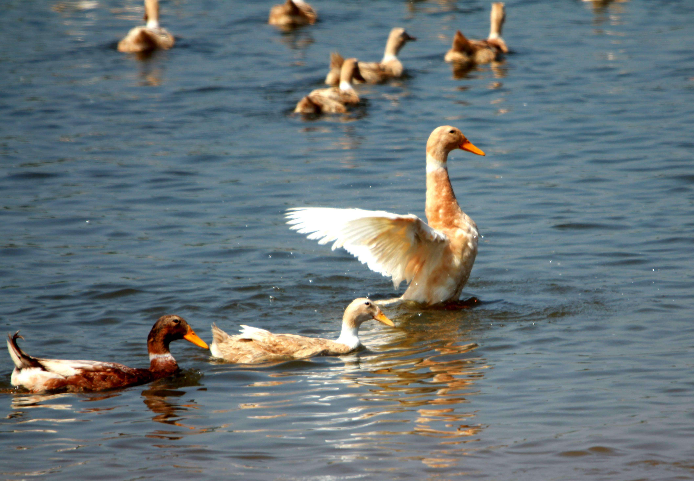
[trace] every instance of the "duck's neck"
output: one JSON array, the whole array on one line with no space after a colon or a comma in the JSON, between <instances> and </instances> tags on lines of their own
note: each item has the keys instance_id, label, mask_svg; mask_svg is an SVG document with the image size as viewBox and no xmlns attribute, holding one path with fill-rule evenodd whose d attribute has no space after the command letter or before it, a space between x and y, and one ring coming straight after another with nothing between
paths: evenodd
<instances>
[{"instance_id":1,"label":"duck's neck","mask_svg":"<svg viewBox=\"0 0 694 481\"><path fill-rule=\"evenodd\" d=\"M176 372L179 368L175 360L169 350L168 342L162 339L156 337L148 339L148 349L150 361L150 370L156 372Z\"/></svg>"},{"instance_id":2,"label":"duck's neck","mask_svg":"<svg viewBox=\"0 0 694 481\"><path fill-rule=\"evenodd\" d=\"M340 73L340 78L339 89L343 91L352 91L354 90L351 84L353 78L358 67L356 61L353 59L348 59L343 62Z\"/></svg>"},{"instance_id":3,"label":"duck's neck","mask_svg":"<svg viewBox=\"0 0 694 481\"><path fill-rule=\"evenodd\" d=\"M384 56L381 63L391 62L390 61L398 60L397 55L402 46L402 45L398 40L398 38L389 38L387 42L385 47Z\"/></svg>"},{"instance_id":4,"label":"duck's neck","mask_svg":"<svg viewBox=\"0 0 694 481\"><path fill-rule=\"evenodd\" d=\"M459 218L462 212L457 202L449 177L447 167L447 152L431 152L427 151L426 178L426 201L425 212L429 225L435 228L439 226L449 226Z\"/></svg>"},{"instance_id":5,"label":"duck's neck","mask_svg":"<svg viewBox=\"0 0 694 481\"><path fill-rule=\"evenodd\" d=\"M343 322L341 334L340 335L336 342L346 345L352 350L358 348L361 344L358 335L358 326L354 326Z\"/></svg>"},{"instance_id":6,"label":"duck's neck","mask_svg":"<svg viewBox=\"0 0 694 481\"><path fill-rule=\"evenodd\" d=\"M503 4L499 3L493 3L492 8L490 22L490 33L488 39L497 39L501 37L502 28L505 18L505 16L503 8Z\"/></svg>"},{"instance_id":7,"label":"duck's neck","mask_svg":"<svg viewBox=\"0 0 694 481\"><path fill-rule=\"evenodd\" d=\"M158 0L145 0L145 17L147 21L146 28L155 29L159 29L159 7Z\"/></svg>"}]
</instances>

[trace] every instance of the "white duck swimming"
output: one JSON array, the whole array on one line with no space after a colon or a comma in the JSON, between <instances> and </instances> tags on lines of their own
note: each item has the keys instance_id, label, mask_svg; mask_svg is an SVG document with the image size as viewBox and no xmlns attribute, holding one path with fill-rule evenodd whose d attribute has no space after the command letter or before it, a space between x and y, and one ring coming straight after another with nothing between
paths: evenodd
<instances>
[{"instance_id":1,"label":"white duck swimming","mask_svg":"<svg viewBox=\"0 0 694 481\"><path fill-rule=\"evenodd\" d=\"M380 308L367 298L359 298L351 302L344 312L340 337L335 341L289 334L274 334L266 330L242 325L241 335L230 336L213 324L212 328L213 342L210 347L211 354L215 357L236 363L254 363L300 359L318 356L337 356L346 354L355 350L361 346L358 334L358 329L362 323L374 319L388 326L394 326L393 322L384 315Z\"/></svg>"},{"instance_id":2,"label":"white duck swimming","mask_svg":"<svg viewBox=\"0 0 694 481\"><path fill-rule=\"evenodd\" d=\"M429 304L457 301L469 277L477 253L478 233L475 222L459 207L449 179L447 167L448 154L455 149L461 149L480 155L486 154L470 142L459 129L449 126L440 126L431 133L426 146L426 214L428 225L413 214L399 215L381 211L370 211L357 209L315 208L291 208L287 214L291 228L323 244L334 241L332 249L342 247L368 266L372 270L391 277L396 288L404 280L410 285L400 299Z\"/></svg>"},{"instance_id":3,"label":"white duck swimming","mask_svg":"<svg viewBox=\"0 0 694 481\"><path fill-rule=\"evenodd\" d=\"M145 0L145 13L144 17L146 25L133 28L118 44L118 52L135 53L149 52L158 49L166 50L172 48L175 42L173 35L159 25L159 5L158 0Z\"/></svg>"}]
</instances>

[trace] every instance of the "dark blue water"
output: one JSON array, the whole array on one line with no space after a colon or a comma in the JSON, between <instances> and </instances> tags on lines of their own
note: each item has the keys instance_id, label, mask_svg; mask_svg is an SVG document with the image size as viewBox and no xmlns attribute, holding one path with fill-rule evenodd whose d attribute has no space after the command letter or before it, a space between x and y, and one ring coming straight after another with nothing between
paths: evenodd
<instances>
[{"instance_id":1,"label":"dark blue water","mask_svg":"<svg viewBox=\"0 0 694 481\"><path fill-rule=\"evenodd\" d=\"M356 207L424 215L424 145L431 130L444 123L459 127L487 157L455 151L449 161L453 186L463 209L476 221L482 235L477 262L463 296L480 298L479 306L461 312L404 308L387 310L397 329L368 323L361 331L366 350L349 356L246 368L211 362L206 352L185 342L171 345L184 374L146 386L92 395L35 396L11 393L9 354L0 365L0 476L6 479L500 479L690 479L694 477L693 340L692 312L694 63L691 22L694 5L686 1L622 2L508 1L504 37L513 51L504 62L459 75L441 60L456 28L476 39L488 33L488 2L313 2L321 18L318 24L286 35L264 24L272 2L161 2L162 24L178 37L175 48L144 60L115 51L116 41L141 20L140 1L9 2L0 5L0 321L5 333L21 329L27 353L45 357L109 360L140 367L148 364L145 339L157 316L178 313L208 342L211 322L232 333L241 324L313 336L337 337L343 308L355 297L389 298L403 292L341 250L333 251L287 229L282 213L299 206ZM368 61L380 59L388 30L401 25L419 39L400 52L410 77L388 85L358 87L366 101L354 114L307 120L290 114L297 100L322 83L331 50Z\"/></svg>"}]
</instances>

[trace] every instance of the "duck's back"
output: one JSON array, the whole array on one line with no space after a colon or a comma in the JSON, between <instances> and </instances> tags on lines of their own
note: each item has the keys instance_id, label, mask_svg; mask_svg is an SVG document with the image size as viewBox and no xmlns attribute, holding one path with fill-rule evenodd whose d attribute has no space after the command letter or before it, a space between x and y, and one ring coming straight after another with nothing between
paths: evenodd
<instances>
[{"instance_id":1,"label":"duck's back","mask_svg":"<svg viewBox=\"0 0 694 481\"><path fill-rule=\"evenodd\" d=\"M323 355L334 355L345 354L350 351L347 346L330 340L287 334L274 334L265 330L242 325L242 334L230 336L215 325L212 328L213 340L210 349L213 356L237 363L254 363L308 358Z\"/></svg>"},{"instance_id":2,"label":"duck's back","mask_svg":"<svg viewBox=\"0 0 694 481\"><path fill-rule=\"evenodd\" d=\"M100 391L146 383L156 379L156 373L146 369L130 368L121 364L115 363L91 361L77 361L42 359L35 358L37 366L13 370L11 378L11 384L19 386L23 386L31 391L38 392L48 391L55 392L87 392Z\"/></svg>"},{"instance_id":3,"label":"duck's back","mask_svg":"<svg viewBox=\"0 0 694 481\"><path fill-rule=\"evenodd\" d=\"M130 53L147 52L158 49L166 50L172 48L175 42L174 37L164 28L151 29L145 26L141 26L131 29L127 36L120 41L118 45L118 51Z\"/></svg>"}]
</instances>

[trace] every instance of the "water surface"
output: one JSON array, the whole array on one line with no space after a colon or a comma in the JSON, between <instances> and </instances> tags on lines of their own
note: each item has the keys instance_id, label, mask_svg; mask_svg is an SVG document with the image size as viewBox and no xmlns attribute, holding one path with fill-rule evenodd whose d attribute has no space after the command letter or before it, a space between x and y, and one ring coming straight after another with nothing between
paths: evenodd
<instances>
[{"instance_id":1,"label":"water surface","mask_svg":"<svg viewBox=\"0 0 694 481\"><path fill-rule=\"evenodd\" d=\"M282 213L293 206L355 207L424 215L424 146L430 131L442 123L458 126L487 157L452 152L449 169L458 200L482 232L478 259L463 296L480 298L479 306L458 312L404 307L388 311L397 329L369 323L361 331L366 350L348 356L245 368L211 361L205 351L183 342L171 345L183 375L144 386L102 394L37 396L10 392L11 359L5 354L0 377L0 474L5 479L329 479L689 479L693 477L692 251L694 72L690 2L508 2L504 37L513 51L502 63L457 73L441 60L457 28L476 39L488 33L488 2L315 2L322 21L309 28L286 34L265 25L269 3L162 1L162 23L178 37L175 49L141 60L114 50L117 40L142 19L140 1L53 2L7 1L0 8L0 206L0 321L6 333L21 329L26 351L37 356L121 361L133 366L147 366L146 335L157 316L179 313L209 342L211 322L230 332L242 324L313 336L337 337L343 308L355 297L389 298L404 292L348 255L288 231ZM391 84L359 87L365 103L352 115L307 120L290 114L297 100L322 83L331 50L366 60L379 60L389 28L398 25L417 37L400 55L411 76Z\"/></svg>"}]
</instances>

